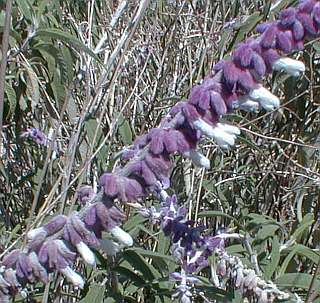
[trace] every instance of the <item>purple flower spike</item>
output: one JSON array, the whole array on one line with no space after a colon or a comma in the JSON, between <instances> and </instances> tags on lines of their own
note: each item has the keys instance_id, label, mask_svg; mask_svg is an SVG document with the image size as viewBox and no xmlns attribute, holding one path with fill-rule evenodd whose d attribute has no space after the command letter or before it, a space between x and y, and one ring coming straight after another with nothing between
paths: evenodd
<instances>
[{"instance_id":1,"label":"purple flower spike","mask_svg":"<svg viewBox=\"0 0 320 303\"><path fill-rule=\"evenodd\" d=\"M50 270L60 270L65 268L72 264L75 260L76 254L69 249L62 240L47 240L42 246L39 251L39 261L43 264Z\"/></svg>"},{"instance_id":2,"label":"purple flower spike","mask_svg":"<svg viewBox=\"0 0 320 303\"><path fill-rule=\"evenodd\" d=\"M18 281L16 274L14 270L10 268L7 268L2 275L5 280L10 286L10 287L14 293L15 292L20 288L21 288L21 284Z\"/></svg>"},{"instance_id":3,"label":"purple flower spike","mask_svg":"<svg viewBox=\"0 0 320 303\"><path fill-rule=\"evenodd\" d=\"M80 203L84 205L85 204L91 201L96 194L95 193L95 192L91 186L85 185L80 188L77 193L78 197Z\"/></svg>"}]
</instances>

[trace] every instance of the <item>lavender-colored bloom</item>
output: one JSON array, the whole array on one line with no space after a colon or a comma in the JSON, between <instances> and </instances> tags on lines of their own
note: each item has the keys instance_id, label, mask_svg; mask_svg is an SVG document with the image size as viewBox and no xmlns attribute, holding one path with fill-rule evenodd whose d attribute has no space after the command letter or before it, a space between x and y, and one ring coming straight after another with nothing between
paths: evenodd
<instances>
[{"instance_id":1,"label":"lavender-colored bloom","mask_svg":"<svg viewBox=\"0 0 320 303\"><path fill-rule=\"evenodd\" d=\"M26 137L30 138L38 144L40 145L47 146L48 146L49 140L47 136L40 130L36 128L28 128L22 135L22 137Z\"/></svg>"},{"instance_id":2,"label":"lavender-colored bloom","mask_svg":"<svg viewBox=\"0 0 320 303\"><path fill-rule=\"evenodd\" d=\"M87 210L84 218L84 222L88 225L98 238L101 238L101 233L106 230L108 231L112 229L117 226L119 226L125 217L124 213L117 208L113 205L106 203L98 202L92 206Z\"/></svg>"},{"instance_id":3,"label":"lavender-colored bloom","mask_svg":"<svg viewBox=\"0 0 320 303\"><path fill-rule=\"evenodd\" d=\"M236 49L233 54L233 59L236 64L240 67L245 68L249 67L253 58L254 52L248 43L241 43Z\"/></svg>"},{"instance_id":4,"label":"lavender-colored bloom","mask_svg":"<svg viewBox=\"0 0 320 303\"><path fill-rule=\"evenodd\" d=\"M85 185L80 188L77 193L79 201L81 204L85 204L91 201L96 194L95 193L95 192L91 186Z\"/></svg>"},{"instance_id":5,"label":"lavender-colored bloom","mask_svg":"<svg viewBox=\"0 0 320 303\"><path fill-rule=\"evenodd\" d=\"M275 47L274 46L274 42L276 37L277 31L278 30L277 27L276 23L270 23L268 27L263 33L261 37L260 43L262 47L267 48Z\"/></svg>"},{"instance_id":6,"label":"lavender-colored bloom","mask_svg":"<svg viewBox=\"0 0 320 303\"><path fill-rule=\"evenodd\" d=\"M157 155L162 154L166 152L170 154L177 152L182 153L191 149L195 147L196 142L192 142L185 133L181 131L173 129L164 129L154 128L149 132L148 137L150 144L150 150L153 154Z\"/></svg>"},{"instance_id":7,"label":"lavender-colored bloom","mask_svg":"<svg viewBox=\"0 0 320 303\"><path fill-rule=\"evenodd\" d=\"M39 261L43 264L50 270L60 270L65 268L71 265L75 261L76 254L69 249L62 240L47 240L42 246L39 251Z\"/></svg>"},{"instance_id":8,"label":"lavender-colored bloom","mask_svg":"<svg viewBox=\"0 0 320 303\"><path fill-rule=\"evenodd\" d=\"M178 286L177 285L176 290L172 297L177 299L180 303L191 303L192 301L192 294L190 291L191 288L185 284L182 284Z\"/></svg>"},{"instance_id":9,"label":"lavender-colored bloom","mask_svg":"<svg viewBox=\"0 0 320 303\"><path fill-rule=\"evenodd\" d=\"M135 201L144 196L145 194L144 188L142 186L137 180L130 178L121 176L114 173L105 173L100 177L99 182L100 186L104 188L104 192L108 197L112 198L116 198L120 199L120 201L124 202L131 201Z\"/></svg>"}]
</instances>

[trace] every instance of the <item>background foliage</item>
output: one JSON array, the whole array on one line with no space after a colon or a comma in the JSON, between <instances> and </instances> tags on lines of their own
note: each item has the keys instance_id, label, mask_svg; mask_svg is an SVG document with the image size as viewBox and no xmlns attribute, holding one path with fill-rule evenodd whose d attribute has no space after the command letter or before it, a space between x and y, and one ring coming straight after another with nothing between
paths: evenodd
<instances>
[{"instance_id":1,"label":"background foliage","mask_svg":"<svg viewBox=\"0 0 320 303\"><path fill-rule=\"evenodd\" d=\"M1 152L0 169L1 254L22 243L25 230L49 219L53 214L69 212L77 207L75 191L83 184L96 184L98 176L105 170L111 170L119 161L117 153L137 136L157 125L170 107L180 100L187 97L191 87L202 79L219 59L227 57L235 44L254 34L253 30L258 22L273 19L281 8L296 2L285 0L275 2L254 0L190 1L151 0L134 33L131 21L137 10L136 1L113 1L85 0L49 1L16 0L13 7L5 91L4 124L4 144ZM205 141L203 147L211 161L211 170L196 169L187 161L177 157L177 165L172 174L173 191L189 206L189 218L207 225L213 234L222 229L228 229L246 235L257 257L264 278L306 297L319 262L319 161L319 61L320 43L314 40L304 52L295 55L306 64L307 72L297 80L277 73L265 81L282 100L281 108L274 112L253 114L236 111L226 118L243 130L236 148L224 153L213 142ZM35 285L30 294L30 300L58 302L62 301L99 302L170 302L174 283L168 280L169 273L175 271L175 265L169 251L170 243L156 227L150 225L126 205L127 219L124 227L135 239L135 245L116 258L109 258L97 252L99 269L79 268L88 281L84 290L71 292L69 286L58 277L49 285ZM38 127L57 141L57 145L46 149L20 136L29 127ZM206 295L208 300L243 302L233 289L217 291L207 279ZM227 244L228 253L240 256L244 264L250 264L250 251L235 240ZM3 29L5 2L1 1L0 33ZM316 277L312 288L320 290L320 281ZM127 4L117 19L116 13L121 4ZM144 204L158 205L151 196ZM197 301L204 302L204 296L199 292ZM122 34L126 37L124 45L120 45ZM103 37L105 43L96 48ZM200 275L206 281L206 272Z\"/></svg>"}]
</instances>

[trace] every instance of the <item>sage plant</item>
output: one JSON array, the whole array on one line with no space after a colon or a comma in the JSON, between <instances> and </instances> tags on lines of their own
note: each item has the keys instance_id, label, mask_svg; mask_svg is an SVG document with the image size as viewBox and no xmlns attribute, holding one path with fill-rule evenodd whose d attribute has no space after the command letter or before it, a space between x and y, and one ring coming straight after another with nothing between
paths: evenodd
<instances>
[{"instance_id":1,"label":"sage plant","mask_svg":"<svg viewBox=\"0 0 320 303\"><path fill-rule=\"evenodd\" d=\"M58 215L42 226L31 230L26 234L27 244L23 247L13 250L3 258L0 279L0 302L8 302L18 291L23 292L28 283L34 283L39 280L47 284L52 273L58 272L64 275L75 287L84 288L85 281L74 269L73 265L77 257L91 266L95 266L95 256L92 250L100 248L113 256L124 247L133 245L133 238L120 227L126 216L116 202L124 203L142 201L150 193L161 200L161 209L142 207L139 212L153 223L160 225L164 234L172 239L172 254L176 259L181 268L181 272L172 273L170 278L178 282L173 297L184 303L192 302L193 286L202 282L193 275L206 267L211 267L213 274L213 283L218 287L224 287L227 280L245 296L252 296L258 302L272 302L276 299L288 299L291 295L280 290L271 282L261 279L258 272L245 266L239 258L230 255L225 251L226 239L235 238L242 242L242 235L226 231L216 235L205 235L206 227L198 225L186 217L187 209L178 202L175 195L169 196L166 191L170 186L170 176L174 163L172 156L178 154L193 161L195 165L206 168L210 168L210 161L200 152L199 143L205 137L213 139L221 149L229 149L234 145L240 132L239 127L223 122L220 118L236 109L255 111L262 109L269 111L276 110L280 104L280 99L262 85L263 78L274 71L281 71L296 77L305 71L304 63L287 57L293 52L303 50L305 42L319 36L320 24L320 2L315 0L303 0L298 6L285 9L279 13L278 20L261 24L257 27L258 37L248 39L235 48L229 59L219 61L201 83L193 87L187 100L181 101L171 108L158 127L137 138L132 145L123 150L122 157L126 164L102 175L99 180L99 189L97 193L89 186L82 187L78 193L78 199L82 207L80 211L75 211L68 215ZM49 140L38 130L30 129L24 135L32 138L39 144L47 146ZM101 235L105 230L113 236L113 240L106 241ZM217 256L217 265L210 264L210 256Z\"/></svg>"}]
</instances>

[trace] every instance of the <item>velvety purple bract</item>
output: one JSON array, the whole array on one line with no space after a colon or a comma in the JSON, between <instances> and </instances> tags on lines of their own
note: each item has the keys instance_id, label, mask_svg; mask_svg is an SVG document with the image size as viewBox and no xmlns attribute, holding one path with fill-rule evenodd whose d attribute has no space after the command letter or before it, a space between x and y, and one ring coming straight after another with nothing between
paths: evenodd
<instances>
[{"instance_id":1,"label":"velvety purple bract","mask_svg":"<svg viewBox=\"0 0 320 303\"><path fill-rule=\"evenodd\" d=\"M314 20L317 24L319 27L320 23L320 3L318 3L314 6L313 11L313 16Z\"/></svg>"},{"instance_id":2,"label":"velvety purple bract","mask_svg":"<svg viewBox=\"0 0 320 303\"><path fill-rule=\"evenodd\" d=\"M253 56L252 61L252 65L253 71L252 71L257 80L258 80L265 76L266 72L266 67L265 62L261 56L257 53L256 52Z\"/></svg>"},{"instance_id":3,"label":"velvety purple bract","mask_svg":"<svg viewBox=\"0 0 320 303\"><path fill-rule=\"evenodd\" d=\"M285 31L287 32L279 31L277 34L276 40L276 44L278 48L286 53L288 53L292 51L293 47L292 35L291 31Z\"/></svg>"},{"instance_id":4,"label":"velvety purple bract","mask_svg":"<svg viewBox=\"0 0 320 303\"><path fill-rule=\"evenodd\" d=\"M300 22L302 25L306 33L312 37L316 35L318 30L316 26L316 25L313 20L309 15L301 13L299 13L298 15L297 13L297 18Z\"/></svg>"},{"instance_id":5,"label":"velvety purple bract","mask_svg":"<svg viewBox=\"0 0 320 303\"><path fill-rule=\"evenodd\" d=\"M59 215L57 216L56 216L43 226L46 231L47 231L48 235L51 235L56 233L63 228L66 223L67 219L68 218L64 215Z\"/></svg>"},{"instance_id":6,"label":"velvety purple bract","mask_svg":"<svg viewBox=\"0 0 320 303\"><path fill-rule=\"evenodd\" d=\"M234 52L233 57L236 64L240 67L241 67L245 68L250 66L251 62L254 52L248 44L241 44Z\"/></svg>"},{"instance_id":7,"label":"velvety purple bract","mask_svg":"<svg viewBox=\"0 0 320 303\"><path fill-rule=\"evenodd\" d=\"M274 42L276 37L277 32L277 28L276 24L270 24L270 25L264 32L261 37L260 43L262 47L266 48L270 48L274 46Z\"/></svg>"},{"instance_id":8,"label":"velvety purple bract","mask_svg":"<svg viewBox=\"0 0 320 303\"><path fill-rule=\"evenodd\" d=\"M296 10L293 8L287 8L279 13L280 24L284 27L287 28L291 27L295 21L296 16Z\"/></svg>"}]
</instances>

